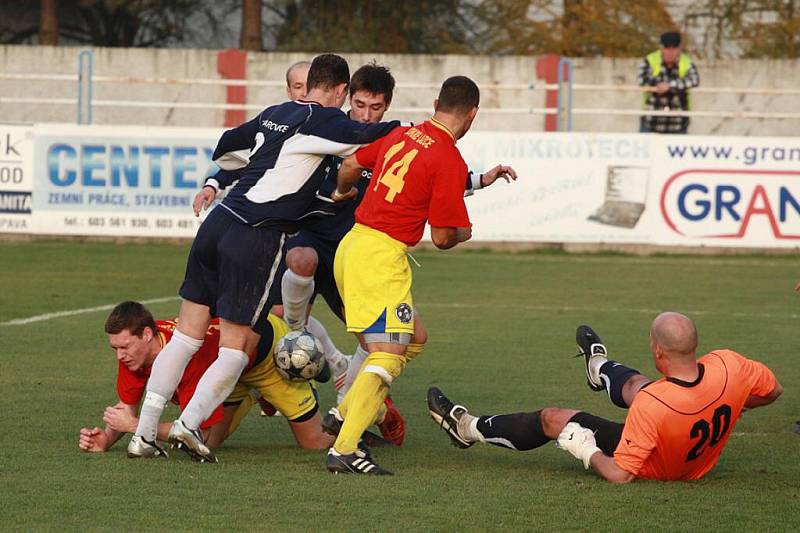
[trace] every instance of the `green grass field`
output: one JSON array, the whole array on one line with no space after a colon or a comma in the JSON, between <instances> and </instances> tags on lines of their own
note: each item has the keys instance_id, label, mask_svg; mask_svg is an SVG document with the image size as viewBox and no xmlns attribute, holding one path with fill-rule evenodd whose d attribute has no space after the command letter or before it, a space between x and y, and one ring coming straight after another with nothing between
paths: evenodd
<instances>
[{"instance_id":1,"label":"green grass field","mask_svg":"<svg viewBox=\"0 0 800 533\"><path fill-rule=\"evenodd\" d=\"M794 257L645 257L551 253L423 252L414 255L423 266L415 269L415 298L426 319L431 338L424 354L410 365L392 393L407 422L407 438L403 448L376 450L376 460L396 473L392 478L333 476L325 471L323 453L297 450L283 418L264 419L253 413L219 452L219 465L197 465L178 451L167 461L132 461L125 458L126 438L105 454L82 454L76 446L79 427L101 425L102 408L116 401L114 383L116 365L102 329L106 310L56 318L24 325L7 325L8 321L51 312L95 307L128 299L152 299L174 295L181 280L188 247L162 244L126 245L38 241L27 243L0 243L0 417L0 529L49 530L234 530L301 531L610 530L798 531L800 525L800 436L792 432L800 415L800 357L797 338L800 296L791 290L800 275L800 261ZM661 310L679 310L697 319L702 351L726 346L770 365L786 389L775 405L748 413L740 420L716 469L702 481L691 483L638 482L615 487L584 471L578 461L551 445L524 454L482 445L458 451L428 417L425 401L427 387L435 385L479 414L532 410L551 405L575 407L622 421L625 413L587 388L574 343L574 328L583 321L597 328L614 356L646 373L654 373L648 350L648 323ZM353 352L354 343L321 302L316 311L344 352ZM158 317L176 314L177 299L150 306ZM325 409L333 399L331 386L322 386Z\"/></svg>"}]
</instances>

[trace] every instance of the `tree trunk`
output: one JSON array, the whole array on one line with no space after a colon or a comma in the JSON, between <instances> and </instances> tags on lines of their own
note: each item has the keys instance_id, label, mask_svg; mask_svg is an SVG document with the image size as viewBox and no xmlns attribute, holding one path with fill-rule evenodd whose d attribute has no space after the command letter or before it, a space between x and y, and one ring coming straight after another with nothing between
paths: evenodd
<instances>
[{"instance_id":1,"label":"tree trunk","mask_svg":"<svg viewBox=\"0 0 800 533\"><path fill-rule=\"evenodd\" d=\"M58 45L58 38L59 32L58 27L57 4L57 0L40 0L40 10L39 45Z\"/></svg>"},{"instance_id":2,"label":"tree trunk","mask_svg":"<svg viewBox=\"0 0 800 533\"><path fill-rule=\"evenodd\" d=\"M247 50L259 51L263 50L261 17L262 9L262 0L242 0L242 19L240 41L240 48Z\"/></svg>"}]
</instances>

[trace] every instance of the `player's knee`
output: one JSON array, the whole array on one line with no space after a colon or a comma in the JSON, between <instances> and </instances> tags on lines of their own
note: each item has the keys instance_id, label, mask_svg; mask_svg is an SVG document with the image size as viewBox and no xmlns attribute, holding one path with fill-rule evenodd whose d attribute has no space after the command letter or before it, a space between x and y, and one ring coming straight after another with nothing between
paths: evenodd
<instances>
[{"instance_id":1,"label":"player's knee","mask_svg":"<svg viewBox=\"0 0 800 533\"><path fill-rule=\"evenodd\" d=\"M553 435L557 436L562 431L564 427L569 421L571 417L575 415L578 411L553 407L542 408L540 412L540 417L543 431L548 436L554 439Z\"/></svg>"},{"instance_id":2,"label":"player's knee","mask_svg":"<svg viewBox=\"0 0 800 533\"><path fill-rule=\"evenodd\" d=\"M314 450L326 449L332 446L335 439L335 437L323 432L321 428L321 418L318 411L314 411L314 415L307 419L305 415L296 420L289 421L297 443L300 448Z\"/></svg>"},{"instance_id":3,"label":"player's knee","mask_svg":"<svg viewBox=\"0 0 800 533\"><path fill-rule=\"evenodd\" d=\"M382 380L386 386L391 386L394 379L392 372L383 365L377 364L373 362L366 362L362 369L362 372L367 373L374 374Z\"/></svg>"},{"instance_id":4,"label":"player's knee","mask_svg":"<svg viewBox=\"0 0 800 533\"><path fill-rule=\"evenodd\" d=\"M287 266L296 274L302 276L314 276L318 265L318 256L315 250L309 247L298 247L292 249L287 253L286 260Z\"/></svg>"}]
</instances>

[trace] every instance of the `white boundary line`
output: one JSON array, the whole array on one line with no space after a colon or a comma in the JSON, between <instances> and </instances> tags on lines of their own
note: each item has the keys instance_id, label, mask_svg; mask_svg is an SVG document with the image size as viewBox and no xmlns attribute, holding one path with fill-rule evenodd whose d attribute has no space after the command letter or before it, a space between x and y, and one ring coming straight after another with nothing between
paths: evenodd
<instances>
[{"instance_id":1,"label":"white boundary line","mask_svg":"<svg viewBox=\"0 0 800 533\"><path fill-rule=\"evenodd\" d=\"M0 326L9 326L24 325L37 322L49 320L55 318L65 317L113 309L118 304L108 304L87 308L78 309L54 312L25 318L15 319L4 322L0 322ZM161 303L180 299L180 296L172 296L140 301L144 304L150 304Z\"/></svg>"}]
</instances>

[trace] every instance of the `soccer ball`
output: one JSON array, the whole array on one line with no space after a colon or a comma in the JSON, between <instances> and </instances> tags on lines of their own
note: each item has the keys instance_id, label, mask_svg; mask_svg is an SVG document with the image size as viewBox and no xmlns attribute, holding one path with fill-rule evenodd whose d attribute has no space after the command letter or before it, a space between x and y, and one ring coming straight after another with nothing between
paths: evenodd
<instances>
[{"instance_id":1,"label":"soccer ball","mask_svg":"<svg viewBox=\"0 0 800 533\"><path fill-rule=\"evenodd\" d=\"M294 382L308 381L318 376L325 366L324 351L320 342L310 333L306 331L300 330L290 332L282 338L276 344L274 352L274 360L278 372L284 379Z\"/></svg>"}]
</instances>

